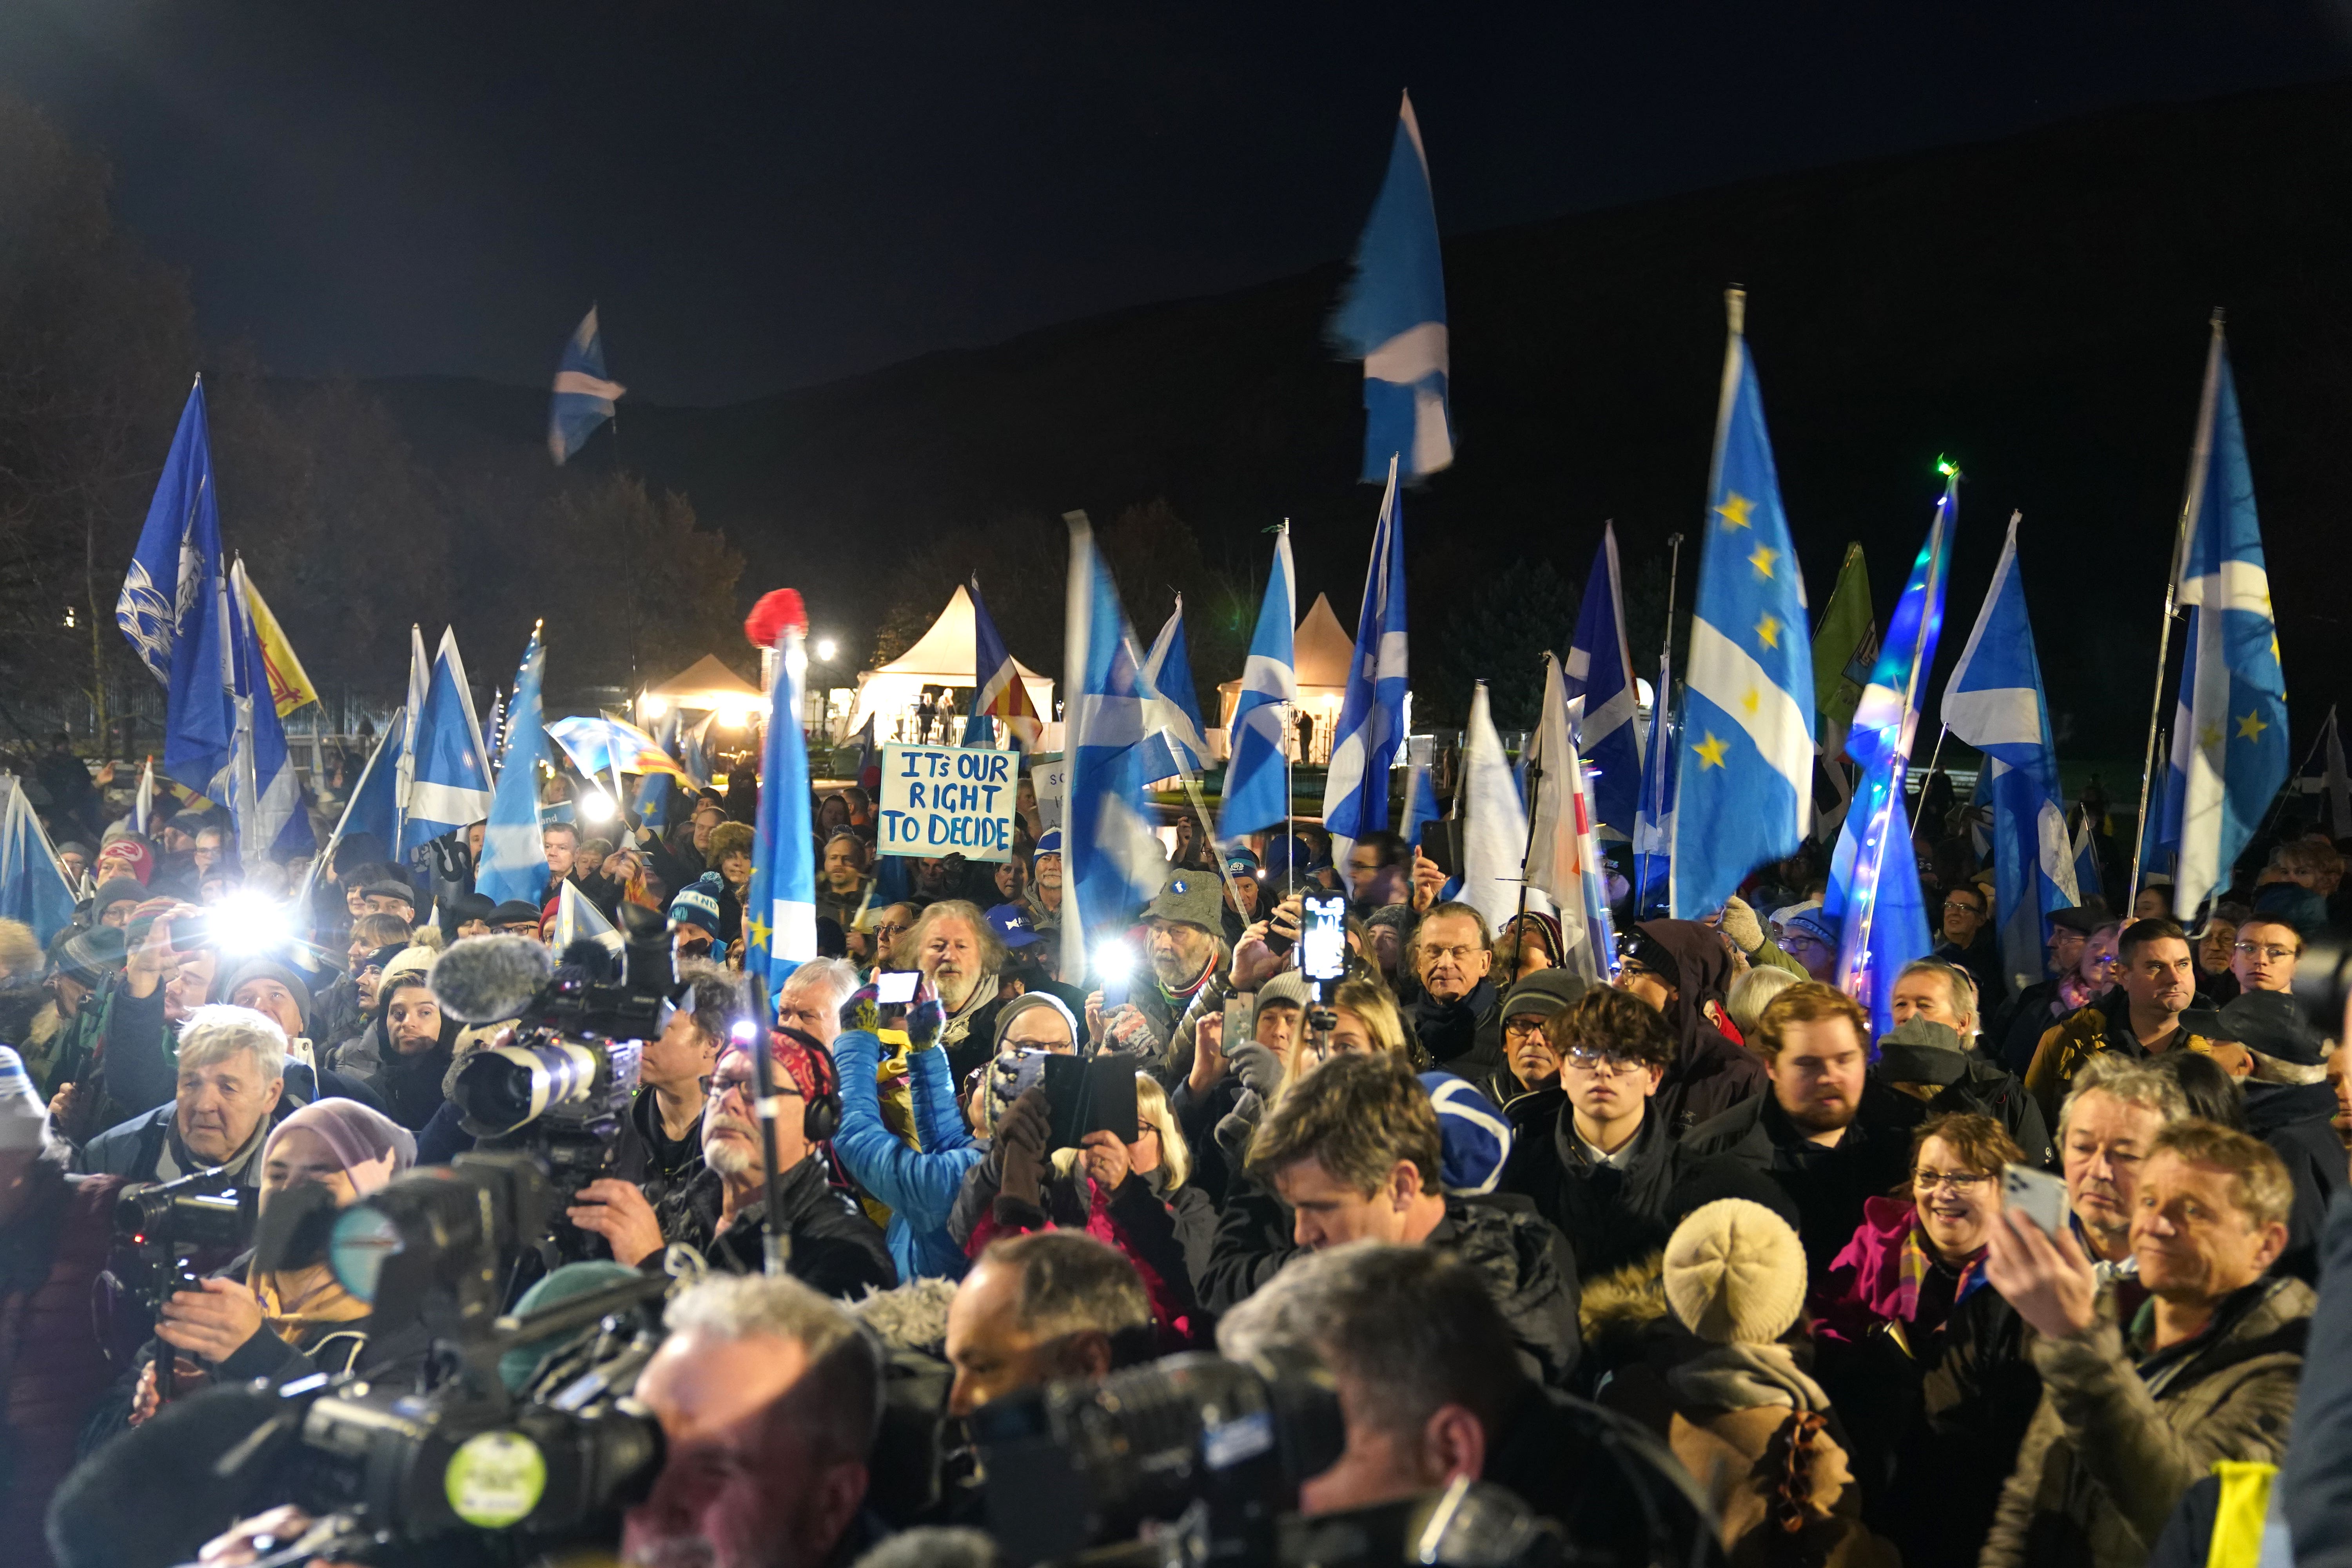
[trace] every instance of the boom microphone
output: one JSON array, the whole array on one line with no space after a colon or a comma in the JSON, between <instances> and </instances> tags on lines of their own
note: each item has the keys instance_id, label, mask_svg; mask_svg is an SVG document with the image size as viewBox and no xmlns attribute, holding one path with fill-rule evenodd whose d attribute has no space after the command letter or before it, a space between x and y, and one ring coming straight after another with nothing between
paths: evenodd
<instances>
[{"instance_id":1,"label":"boom microphone","mask_svg":"<svg viewBox=\"0 0 2352 1568\"><path fill-rule=\"evenodd\" d=\"M60 1568L163 1568L194 1560L201 1546L263 1503L282 1500L263 1493L265 1475L247 1463L235 1478L221 1475L221 1463L289 1408L272 1390L239 1384L209 1388L163 1405L154 1417L97 1449L70 1473L51 1501L46 1526L50 1550Z\"/></svg>"},{"instance_id":2,"label":"boom microphone","mask_svg":"<svg viewBox=\"0 0 2352 1568\"><path fill-rule=\"evenodd\" d=\"M452 944L432 963L427 983L441 1010L467 1024L502 1022L520 1016L555 975L554 961L543 944L523 935L501 934L467 938Z\"/></svg>"}]
</instances>

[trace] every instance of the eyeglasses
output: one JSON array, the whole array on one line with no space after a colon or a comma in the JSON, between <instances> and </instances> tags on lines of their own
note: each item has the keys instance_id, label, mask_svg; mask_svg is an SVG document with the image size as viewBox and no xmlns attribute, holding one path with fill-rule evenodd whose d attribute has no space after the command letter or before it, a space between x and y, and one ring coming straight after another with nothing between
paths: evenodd
<instances>
[{"instance_id":1,"label":"eyeglasses","mask_svg":"<svg viewBox=\"0 0 2352 1568\"><path fill-rule=\"evenodd\" d=\"M1522 1040L1531 1037L1540 1037L1544 1035L1545 1020L1539 1017L1523 1017L1506 1019L1504 1026L1504 1036L1507 1040Z\"/></svg>"},{"instance_id":2,"label":"eyeglasses","mask_svg":"<svg viewBox=\"0 0 2352 1568\"><path fill-rule=\"evenodd\" d=\"M1623 1077L1635 1075L1645 1071L1649 1064L1632 1058L1582 1049L1570 1049L1563 1058L1567 1065L1583 1072L1598 1077Z\"/></svg>"},{"instance_id":3,"label":"eyeglasses","mask_svg":"<svg viewBox=\"0 0 2352 1568\"><path fill-rule=\"evenodd\" d=\"M1913 1184L1916 1190L1924 1193L1948 1186L1959 1195L1968 1195L1981 1184L1991 1180L1990 1173L1959 1172L1938 1172L1922 1169L1914 1173Z\"/></svg>"},{"instance_id":4,"label":"eyeglasses","mask_svg":"<svg viewBox=\"0 0 2352 1568\"><path fill-rule=\"evenodd\" d=\"M2274 944L2264 944L2241 941L2233 944L2233 952L2241 954L2258 955L2273 962L2282 961L2298 956L2296 949Z\"/></svg>"}]
</instances>

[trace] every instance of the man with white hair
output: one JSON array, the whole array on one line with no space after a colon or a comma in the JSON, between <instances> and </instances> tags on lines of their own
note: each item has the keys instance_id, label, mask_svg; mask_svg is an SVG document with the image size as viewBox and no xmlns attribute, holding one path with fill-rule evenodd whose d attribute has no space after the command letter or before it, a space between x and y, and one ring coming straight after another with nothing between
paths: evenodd
<instances>
[{"instance_id":1,"label":"man with white hair","mask_svg":"<svg viewBox=\"0 0 2352 1568\"><path fill-rule=\"evenodd\" d=\"M287 1037L276 1021L250 1008L209 1004L192 1010L180 1030L174 1100L103 1132L85 1145L74 1163L77 1173L121 1174L135 1182L167 1181L202 1170L226 1166L239 1187L257 1182L260 1154L269 1129L292 1108L283 1098Z\"/></svg>"},{"instance_id":2,"label":"man with white hair","mask_svg":"<svg viewBox=\"0 0 2352 1568\"><path fill-rule=\"evenodd\" d=\"M647 1565L696 1564L699 1568L793 1568L853 1559L876 1532L863 1512L882 1408L882 1369L877 1350L848 1311L790 1278L709 1278L681 1294L667 1308L667 1336L637 1382L635 1394L662 1426L665 1463L645 1500L627 1510L622 1543L625 1562Z\"/></svg>"},{"instance_id":3,"label":"man with white hair","mask_svg":"<svg viewBox=\"0 0 2352 1568\"><path fill-rule=\"evenodd\" d=\"M832 958L803 962L787 978L777 993L777 1024L782 1026L801 1031L830 1049L841 1030L841 1009L861 984L856 966L845 959Z\"/></svg>"}]
</instances>

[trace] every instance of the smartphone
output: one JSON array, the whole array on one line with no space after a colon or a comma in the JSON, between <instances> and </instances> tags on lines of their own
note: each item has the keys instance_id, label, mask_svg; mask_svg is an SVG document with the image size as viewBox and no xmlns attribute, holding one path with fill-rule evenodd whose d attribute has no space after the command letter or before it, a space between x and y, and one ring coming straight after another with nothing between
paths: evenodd
<instances>
[{"instance_id":1,"label":"smartphone","mask_svg":"<svg viewBox=\"0 0 2352 1568\"><path fill-rule=\"evenodd\" d=\"M1226 1000L1223 1009L1222 1052L1229 1057L1240 1043L1253 1038L1252 1026L1253 998L1245 994L1236 994Z\"/></svg>"},{"instance_id":2,"label":"smartphone","mask_svg":"<svg viewBox=\"0 0 2352 1568\"><path fill-rule=\"evenodd\" d=\"M2069 1211L2065 1184L2063 1178L2027 1165L2010 1163L2003 1166L2001 1179L2004 1207L2025 1214L2054 1239L2066 1233Z\"/></svg>"},{"instance_id":3,"label":"smartphone","mask_svg":"<svg viewBox=\"0 0 2352 1568\"><path fill-rule=\"evenodd\" d=\"M1305 898L1305 923L1300 941L1301 970L1307 979L1328 984L1337 983L1344 974L1346 960L1345 928L1347 900L1339 893L1308 893Z\"/></svg>"},{"instance_id":4,"label":"smartphone","mask_svg":"<svg viewBox=\"0 0 2352 1568\"><path fill-rule=\"evenodd\" d=\"M1459 819L1440 819L1424 825L1419 852L1436 865L1449 880L1459 875L1464 859L1462 845L1463 825Z\"/></svg>"},{"instance_id":5,"label":"smartphone","mask_svg":"<svg viewBox=\"0 0 2352 1568\"><path fill-rule=\"evenodd\" d=\"M905 1006L912 1004L920 977L919 970L881 971L876 978L877 1003L882 1005Z\"/></svg>"}]
</instances>

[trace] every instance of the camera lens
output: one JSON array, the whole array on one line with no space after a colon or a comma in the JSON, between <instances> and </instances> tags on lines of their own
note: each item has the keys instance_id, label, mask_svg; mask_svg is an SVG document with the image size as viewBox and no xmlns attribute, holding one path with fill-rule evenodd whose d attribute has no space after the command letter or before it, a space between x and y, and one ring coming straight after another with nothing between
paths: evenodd
<instances>
[{"instance_id":1,"label":"camera lens","mask_svg":"<svg viewBox=\"0 0 2352 1568\"><path fill-rule=\"evenodd\" d=\"M586 1098L593 1085L597 1069L597 1054L586 1047L564 1044L500 1047L478 1053L461 1070L452 1096L467 1119L496 1135L519 1128L551 1108Z\"/></svg>"}]
</instances>

